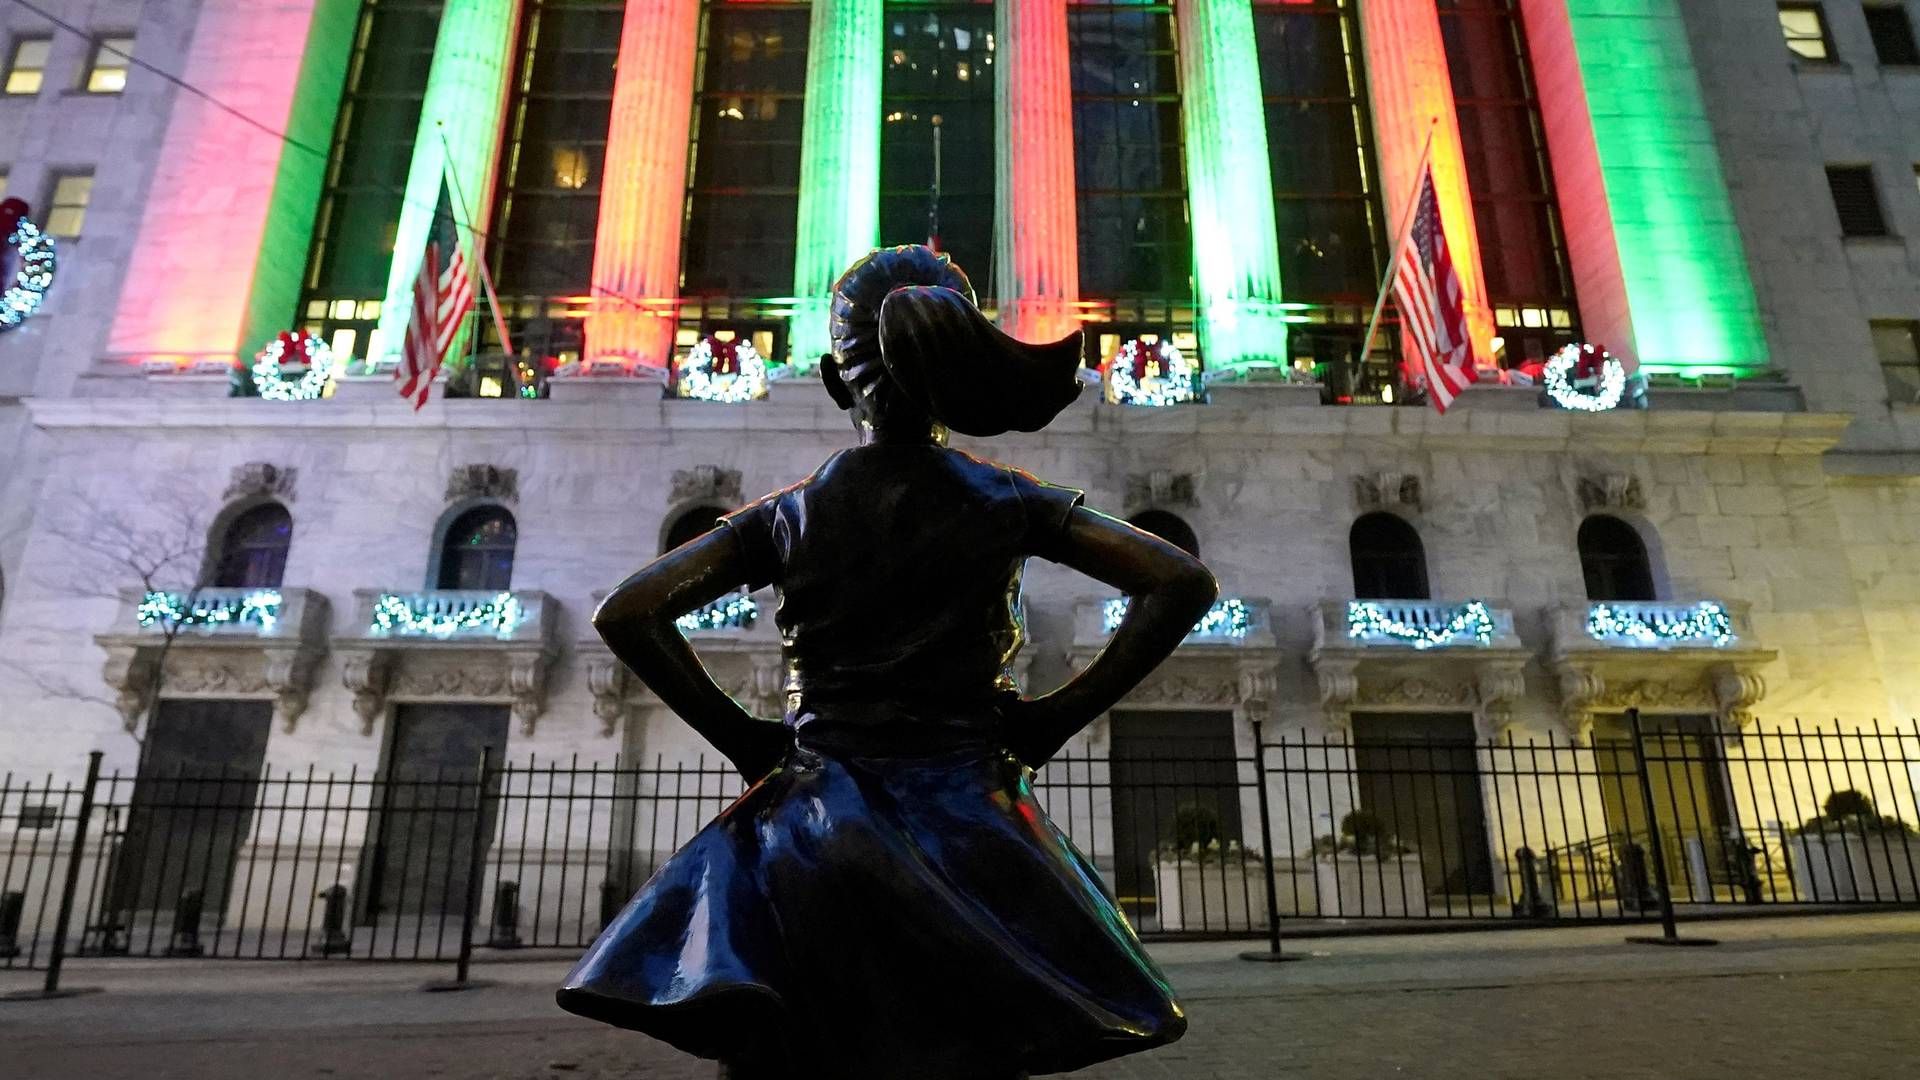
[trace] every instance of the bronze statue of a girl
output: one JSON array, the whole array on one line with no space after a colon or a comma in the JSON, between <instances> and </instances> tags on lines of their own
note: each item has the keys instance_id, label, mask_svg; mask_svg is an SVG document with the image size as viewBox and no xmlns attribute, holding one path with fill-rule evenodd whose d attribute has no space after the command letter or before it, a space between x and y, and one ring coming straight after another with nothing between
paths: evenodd
<instances>
[{"instance_id":1,"label":"bronze statue of a girl","mask_svg":"<svg viewBox=\"0 0 1920 1080\"><path fill-rule=\"evenodd\" d=\"M1096 872L1034 799L1030 777L1076 732L1114 705L1177 647L1217 594L1209 571L1171 544L1081 506L1081 494L945 447L948 429L979 437L1040 429L1077 397L1081 334L1047 345L1026 345L999 332L977 311L968 279L941 254L919 246L878 250L853 265L834 287L831 358L820 366L829 393L855 420L861 444L833 455L805 480L750 504L627 579L593 618L610 648L661 700L732 761L752 787L660 868L581 960L557 995L561 1007L723 1062L730 1076L838 1080L997 1080L1070 1070L1177 1040L1186 1018ZM1035 556L1071 567L1133 597L1123 620L1098 658L1061 688L1028 701L1017 696L1009 666L1024 637L1018 605L1023 564ZM776 587L786 675L784 720L752 717L710 679L674 620L740 587Z\"/></svg>"}]
</instances>

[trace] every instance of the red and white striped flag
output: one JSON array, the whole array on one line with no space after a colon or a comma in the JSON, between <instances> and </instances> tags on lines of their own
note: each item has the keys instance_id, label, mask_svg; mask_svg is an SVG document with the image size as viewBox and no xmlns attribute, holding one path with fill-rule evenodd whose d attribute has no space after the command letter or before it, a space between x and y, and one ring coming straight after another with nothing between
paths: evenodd
<instances>
[{"instance_id":1,"label":"red and white striped flag","mask_svg":"<svg viewBox=\"0 0 1920 1080\"><path fill-rule=\"evenodd\" d=\"M413 400L416 411L426 403L433 383L475 299L472 278L454 224L447 185L444 179L413 292L413 303L400 365L395 374L401 396Z\"/></svg>"},{"instance_id":2,"label":"red and white striped flag","mask_svg":"<svg viewBox=\"0 0 1920 1080\"><path fill-rule=\"evenodd\" d=\"M1477 381L1464 309L1463 289L1448 247L1430 167L1423 173L1423 185L1396 268L1393 289L1403 325L1403 361L1412 382L1425 383L1431 403L1442 415L1464 387Z\"/></svg>"}]
</instances>

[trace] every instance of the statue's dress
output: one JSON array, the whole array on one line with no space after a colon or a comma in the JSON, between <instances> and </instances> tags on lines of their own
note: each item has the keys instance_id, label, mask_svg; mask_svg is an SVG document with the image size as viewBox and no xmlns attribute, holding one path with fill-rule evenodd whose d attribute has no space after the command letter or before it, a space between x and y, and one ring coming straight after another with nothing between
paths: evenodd
<instances>
[{"instance_id":1,"label":"statue's dress","mask_svg":"<svg viewBox=\"0 0 1920 1080\"><path fill-rule=\"evenodd\" d=\"M998 1074L1060 1072L1174 1041L1185 1031L1185 1017L1099 877L1034 799L1029 774L1003 747L999 706L1013 691L1008 666L1022 639L1018 592L1025 559L1063 530L1080 494L940 446L876 444L837 453L808 479L726 516L757 585L777 586L794 749L781 767L759 782L664 864L579 962L557 997L566 1010L655 1036L697 1056L772 1064L835 1080L970 1080Z\"/></svg>"}]
</instances>

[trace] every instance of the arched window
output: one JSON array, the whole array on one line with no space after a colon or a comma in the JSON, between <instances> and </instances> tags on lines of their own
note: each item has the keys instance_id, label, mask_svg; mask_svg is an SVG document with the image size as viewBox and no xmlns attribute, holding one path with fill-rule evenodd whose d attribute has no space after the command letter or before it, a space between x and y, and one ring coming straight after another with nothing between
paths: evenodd
<instances>
[{"instance_id":1,"label":"arched window","mask_svg":"<svg viewBox=\"0 0 1920 1080\"><path fill-rule=\"evenodd\" d=\"M1132 516L1128 522L1135 527L1154 535L1198 558L1199 548L1197 537L1190 525L1179 516L1165 510L1148 510Z\"/></svg>"},{"instance_id":2,"label":"arched window","mask_svg":"<svg viewBox=\"0 0 1920 1080\"><path fill-rule=\"evenodd\" d=\"M1430 595L1423 546L1417 531L1409 523L1392 514L1377 512L1364 515L1356 520L1350 531L1350 549L1355 599L1429 599Z\"/></svg>"},{"instance_id":3,"label":"arched window","mask_svg":"<svg viewBox=\"0 0 1920 1080\"><path fill-rule=\"evenodd\" d=\"M675 517L664 533L661 548L663 554L676 548L700 536L713 529L718 518L729 512L722 507L702 505L691 508Z\"/></svg>"},{"instance_id":4,"label":"arched window","mask_svg":"<svg viewBox=\"0 0 1920 1080\"><path fill-rule=\"evenodd\" d=\"M496 506L479 506L461 513L447 529L442 546L436 587L442 589L477 590L506 590L510 588L517 535L515 520L506 509Z\"/></svg>"},{"instance_id":5,"label":"arched window","mask_svg":"<svg viewBox=\"0 0 1920 1080\"><path fill-rule=\"evenodd\" d=\"M225 588L275 588L281 585L291 540L292 524L289 512L281 504L269 502L245 511L233 519L220 535L211 586Z\"/></svg>"},{"instance_id":6,"label":"arched window","mask_svg":"<svg viewBox=\"0 0 1920 1080\"><path fill-rule=\"evenodd\" d=\"M1637 530L1627 522L1613 516L1597 515L1586 519L1578 530L1577 543L1588 599L1595 601L1650 601L1656 599L1652 570L1647 546Z\"/></svg>"}]
</instances>

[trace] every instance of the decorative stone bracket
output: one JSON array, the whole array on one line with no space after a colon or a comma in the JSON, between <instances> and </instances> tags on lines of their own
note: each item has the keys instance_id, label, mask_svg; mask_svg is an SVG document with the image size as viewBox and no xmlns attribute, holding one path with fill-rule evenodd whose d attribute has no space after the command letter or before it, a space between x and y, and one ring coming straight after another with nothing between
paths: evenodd
<instances>
[{"instance_id":1,"label":"decorative stone bracket","mask_svg":"<svg viewBox=\"0 0 1920 1080\"><path fill-rule=\"evenodd\" d=\"M553 638L558 605L544 593L525 591L511 593L519 619L511 625L487 625L435 634L430 623L385 630L373 614L382 602L398 600L428 617L469 610L486 596L448 592L398 593L356 589L355 635L336 640L335 649L342 659L342 682L353 695L353 709L361 719L363 733L373 735L389 703L442 701L508 703L523 735L533 735L545 708L548 679L557 651Z\"/></svg>"},{"instance_id":2,"label":"decorative stone bracket","mask_svg":"<svg viewBox=\"0 0 1920 1080\"><path fill-rule=\"evenodd\" d=\"M1240 604L1245 624L1229 634L1216 628L1198 630L1125 699L1119 708L1168 708L1231 709L1242 724L1267 720L1278 698L1278 666L1280 653L1272 631L1269 602L1258 597L1221 601ZM1104 648L1111 633L1108 623L1107 601L1083 601L1075 610L1075 635L1069 658L1075 670L1084 668Z\"/></svg>"},{"instance_id":3,"label":"decorative stone bracket","mask_svg":"<svg viewBox=\"0 0 1920 1080\"><path fill-rule=\"evenodd\" d=\"M472 499L491 499L510 504L518 501L517 469L486 464L467 464L451 470L445 494L446 502L451 503Z\"/></svg>"},{"instance_id":4,"label":"decorative stone bracket","mask_svg":"<svg viewBox=\"0 0 1920 1080\"><path fill-rule=\"evenodd\" d=\"M1193 474L1168 470L1157 470L1147 473L1131 474L1126 477L1125 505L1130 513L1150 508L1196 507L1198 503L1198 485Z\"/></svg>"},{"instance_id":5,"label":"decorative stone bracket","mask_svg":"<svg viewBox=\"0 0 1920 1080\"><path fill-rule=\"evenodd\" d=\"M318 665L324 654L328 605L325 596L302 589L256 590L204 589L182 604L200 611L219 611L238 604L243 593L273 596L268 618L186 622L174 631L171 644L158 622L141 623L144 590L124 590L116 631L96 638L107 654L102 677L115 694L115 704L128 731L135 731L157 696L238 699L272 699L283 731L292 732L306 708Z\"/></svg>"},{"instance_id":6,"label":"decorative stone bracket","mask_svg":"<svg viewBox=\"0 0 1920 1080\"><path fill-rule=\"evenodd\" d=\"M1422 508L1423 488L1419 476L1395 472L1381 472L1358 475L1352 479L1356 508L1364 513L1383 510L1416 513Z\"/></svg>"},{"instance_id":7,"label":"decorative stone bracket","mask_svg":"<svg viewBox=\"0 0 1920 1080\"><path fill-rule=\"evenodd\" d=\"M687 635L718 684L754 715L762 717L779 717L786 711L782 657L778 637L769 618L761 614L750 627L736 625L696 630ZM623 722L631 719L634 707L656 703L656 699L608 649L597 635L580 638L575 647L586 669L587 681L603 736L616 736ZM595 593L595 606L606 597L604 593ZM737 491L738 473L733 480Z\"/></svg>"},{"instance_id":8,"label":"decorative stone bracket","mask_svg":"<svg viewBox=\"0 0 1920 1080\"><path fill-rule=\"evenodd\" d=\"M677 470L672 474L669 501L672 505L713 504L731 507L742 503L742 473L736 469L728 469L713 465L700 465L689 469Z\"/></svg>"},{"instance_id":9,"label":"decorative stone bracket","mask_svg":"<svg viewBox=\"0 0 1920 1080\"><path fill-rule=\"evenodd\" d=\"M1625 473L1607 473L1582 476L1576 480L1577 493L1583 510L1589 513L1600 511L1645 510L1646 502L1642 487L1636 477Z\"/></svg>"}]
</instances>

